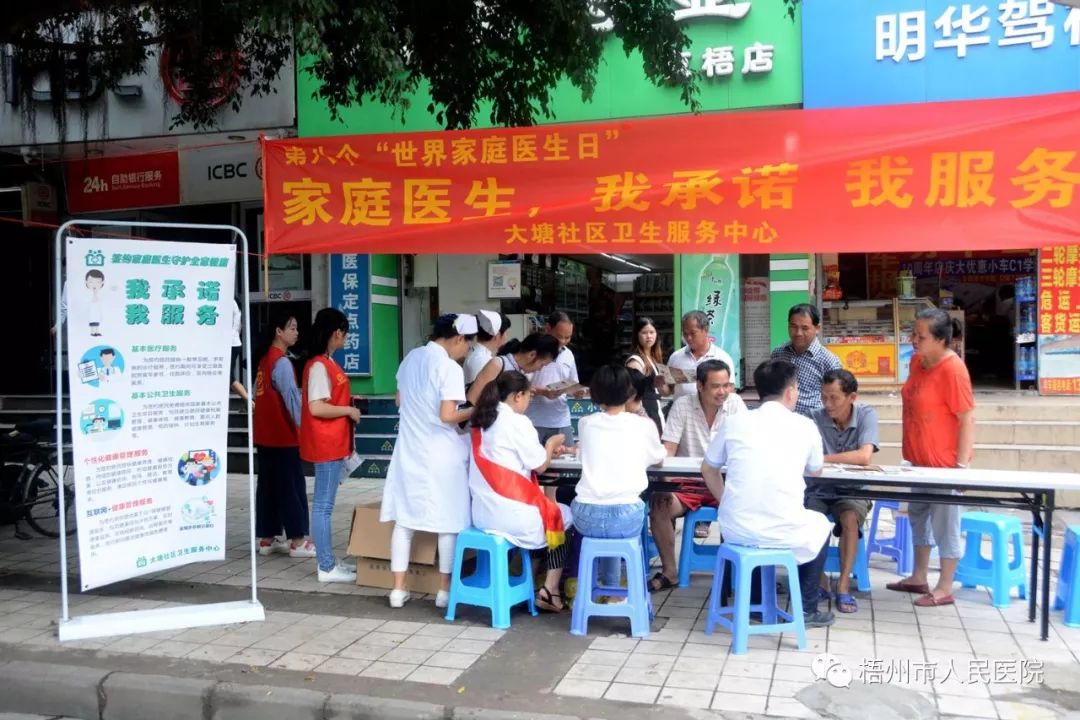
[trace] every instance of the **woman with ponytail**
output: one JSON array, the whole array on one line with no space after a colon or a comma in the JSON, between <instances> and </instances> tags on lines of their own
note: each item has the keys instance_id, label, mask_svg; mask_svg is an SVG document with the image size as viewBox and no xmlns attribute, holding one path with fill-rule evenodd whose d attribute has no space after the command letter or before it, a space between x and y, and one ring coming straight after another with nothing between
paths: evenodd
<instances>
[{"instance_id":1,"label":"woman with ponytail","mask_svg":"<svg viewBox=\"0 0 1080 720\"><path fill-rule=\"evenodd\" d=\"M558 356L560 349L558 340L547 333L532 333L523 340L512 339L499 349L498 356L492 359L477 376L468 392L468 401L475 406L482 390L502 372L515 371L525 374L533 373L550 364Z\"/></svg>"},{"instance_id":2,"label":"woman with ponytail","mask_svg":"<svg viewBox=\"0 0 1080 720\"><path fill-rule=\"evenodd\" d=\"M468 446L456 425L470 418L473 409L459 410L466 397L461 362L469 350L469 339L478 333L476 316L447 314L438 318L429 341L425 346L412 350L401 363L397 375L397 403L400 409L399 435L393 451L384 490L380 521L395 523L391 539L391 569L395 585L388 598L392 608L402 608L410 597L405 585L414 532L419 531L438 533L438 555L442 584L435 601L437 607L447 607L457 534L470 525L468 482Z\"/></svg>"},{"instance_id":3,"label":"woman with ponytail","mask_svg":"<svg viewBox=\"0 0 1080 720\"><path fill-rule=\"evenodd\" d=\"M486 385L475 406L472 418L469 487L472 497L473 525L486 532L504 537L519 548L545 551L546 578L536 597L537 608L550 612L559 612L565 607L558 589L566 556L565 529L571 526L570 509L546 497L537 481L536 474L545 471L554 455L562 449L564 436L553 435L544 446L540 444L532 424L524 414L532 397L528 379L520 371L506 371Z\"/></svg>"}]
</instances>

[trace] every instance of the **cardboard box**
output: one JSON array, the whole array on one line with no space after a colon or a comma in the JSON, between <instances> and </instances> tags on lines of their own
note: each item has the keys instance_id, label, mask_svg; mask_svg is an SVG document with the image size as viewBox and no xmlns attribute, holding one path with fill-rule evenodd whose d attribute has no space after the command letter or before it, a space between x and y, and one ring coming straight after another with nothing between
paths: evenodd
<instances>
[{"instance_id":1,"label":"cardboard box","mask_svg":"<svg viewBox=\"0 0 1080 720\"><path fill-rule=\"evenodd\" d=\"M381 502L355 506L347 554L357 557L357 585L390 589L394 586L390 568L390 549L393 523L383 523L379 521ZM436 534L418 531L414 536L411 549L407 581L407 586L411 591L421 593L434 593L440 588L440 576L436 562L438 540Z\"/></svg>"}]
</instances>

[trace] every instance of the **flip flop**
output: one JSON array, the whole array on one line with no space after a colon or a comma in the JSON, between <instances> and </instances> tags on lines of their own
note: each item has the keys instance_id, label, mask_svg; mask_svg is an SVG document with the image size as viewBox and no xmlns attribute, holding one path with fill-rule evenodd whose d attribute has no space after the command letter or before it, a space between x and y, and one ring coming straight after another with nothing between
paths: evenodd
<instances>
[{"instance_id":1,"label":"flip flop","mask_svg":"<svg viewBox=\"0 0 1080 720\"><path fill-rule=\"evenodd\" d=\"M559 613L564 609L553 604L553 598L563 599L560 595L553 594L545 587L541 586L537 591L534 601L536 608L542 612L553 613Z\"/></svg>"},{"instance_id":2,"label":"flip flop","mask_svg":"<svg viewBox=\"0 0 1080 720\"><path fill-rule=\"evenodd\" d=\"M940 598L935 597L932 593L927 593L916 600L912 603L918 607L931 607L951 605L955 604L955 600L954 596L950 594Z\"/></svg>"},{"instance_id":3,"label":"flip flop","mask_svg":"<svg viewBox=\"0 0 1080 720\"><path fill-rule=\"evenodd\" d=\"M929 586L926 584L919 584L909 583L905 581L899 581L892 583L888 583L886 586L887 589L892 591L912 593L923 594L923 595L929 593Z\"/></svg>"},{"instance_id":4,"label":"flip flop","mask_svg":"<svg viewBox=\"0 0 1080 720\"><path fill-rule=\"evenodd\" d=\"M836 593L836 610L842 613L854 613L858 611L858 605L856 599L849 593Z\"/></svg>"},{"instance_id":5,"label":"flip flop","mask_svg":"<svg viewBox=\"0 0 1080 720\"><path fill-rule=\"evenodd\" d=\"M649 581L649 588L650 592L656 592L671 589L677 587L677 583L673 582L661 572L657 572Z\"/></svg>"}]
</instances>

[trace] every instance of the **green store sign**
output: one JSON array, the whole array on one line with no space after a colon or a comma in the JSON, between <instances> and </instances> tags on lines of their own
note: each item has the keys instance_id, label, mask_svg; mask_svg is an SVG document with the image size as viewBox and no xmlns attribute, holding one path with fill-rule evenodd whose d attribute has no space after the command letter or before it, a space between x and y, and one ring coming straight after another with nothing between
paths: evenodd
<instances>
[{"instance_id":1,"label":"green store sign","mask_svg":"<svg viewBox=\"0 0 1080 720\"><path fill-rule=\"evenodd\" d=\"M794 21L788 18L783 0L674 0L673 13L693 42L686 56L687 70L699 76L702 111L794 105L802 102L802 73L801 16L797 10ZM618 39L612 37L604 49L592 101L584 104L579 90L564 80L553 93L554 122L572 122L687 113L676 88L654 86L643 76L641 56L637 53L626 56ZM297 86L299 135L303 137L357 133L415 132L441 129L426 109L430 99L423 85L413 99L404 124L386 106L372 102L342 112L344 122L332 120L324 103L312 97L317 82L302 69L298 74ZM477 115L477 127L488 127L489 108L482 106ZM605 21L598 16L597 26L602 28Z\"/></svg>"}]
</instances>

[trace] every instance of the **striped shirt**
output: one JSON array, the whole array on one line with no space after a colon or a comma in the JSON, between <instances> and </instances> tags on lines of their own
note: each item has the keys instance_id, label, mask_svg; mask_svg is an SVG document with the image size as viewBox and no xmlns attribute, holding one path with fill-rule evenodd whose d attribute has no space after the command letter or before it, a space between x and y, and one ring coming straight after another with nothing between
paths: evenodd
<instances>
[{"instance_id":1,"label":"striped shirt","mask_svg":"<svg viewBox=\"0 0 1080 720\"><path fill-rule=\"evenodd\" d=\"M826 372L843 367L838 358L815 338L807 350L803 354L796 353L790 342L775 349L770 358L786 360L796 366L799 395L795 410L799 414L812 419L815 411L823 407L820 395L823 378Z\"/></svg>"}]
</instances>

